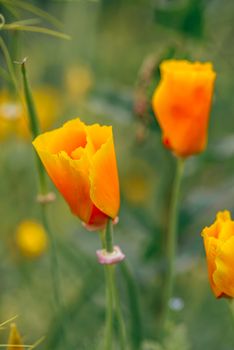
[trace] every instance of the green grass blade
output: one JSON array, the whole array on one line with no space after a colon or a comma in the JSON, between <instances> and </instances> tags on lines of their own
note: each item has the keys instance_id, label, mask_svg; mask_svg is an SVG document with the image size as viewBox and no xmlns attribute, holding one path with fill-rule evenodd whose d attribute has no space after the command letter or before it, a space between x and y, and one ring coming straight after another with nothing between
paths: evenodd
<instances>
[{"instance_id":1,"label":"green grass blade","mask_svg":"<svg viewBox=\"0 0 234 350\"><path fill-rule=\"evenodd\" d=\"M49 29L41 27L34 26L20 25L19 25L15 23L11 23L13 24L7 24L1 29L4 30L23 31L39 33L48 35L56 37L61 39L70 40L71 38L69 35L59 32Z\"/></svg>"},{"instance_id":2,"label":"green grass blade","mask_svg":"<svg viewBox=\"0 0 234 350\"><path fill-rule=\"evenodd\" d=\"M15 88L16 92L20 95L19 91L20 91L17 80L15 73L14 67L8 50L6 45L1 36L0 39L0 49L2 50L4 58L5 58L6 63L9 73L11 79Z\"/></svg>"}]
</instances>

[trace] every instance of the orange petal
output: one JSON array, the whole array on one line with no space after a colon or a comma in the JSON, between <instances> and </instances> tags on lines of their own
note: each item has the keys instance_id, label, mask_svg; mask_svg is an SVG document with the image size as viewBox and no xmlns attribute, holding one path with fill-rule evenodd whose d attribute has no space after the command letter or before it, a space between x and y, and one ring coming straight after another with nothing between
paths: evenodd
<instances>
[{"instance_id":1,"label":"orange petal","mask_svg":"<svg viewBox=\"0 0 234 350\"><path fill-rule=\"evenodd\" d=\"M233 236L220 246L217 251L217 256L215 261L216 263L216 270L213 275L213 278L216 285L225 295L233 298L234 296L234 253L233 255L234 249L234 236Z\"/></svg>"},{"instance_id":2,"label":"orange petal","mask_svg":"<svg viewBox=\"0 0 234 350\"><path fill-rule=\"evenodd\" d=\"M119 192L119 186L118 173L117 169L115 152L113 140L112 129L111 127L100 127L99 125L95 125L87 129L93 143L98 148L99 148L93 156L90 168L90 181L91 187L90 192L90 196L95 206L105 214L110 217L115 218L118 213L120 203Z\"/></svg>"},{"instance_id":3,"label":"orange petal","mask_svg":"<svg viewBox=\"0 0 234 350\"><path fill-rule=\"evenodd\" d=\"M222 289L219 289L219 288L214 281L213 276L216 269L216 265L215 261L217 252L218 245L219 243L218 239L214 238L215 237L204 236L204 246L205 246L207 262L210 284L214 293L216 297L219 297L222 293Z\"/></svg>"},{"instance_id":4,"label":"orange petal","mask_svg":"<svg viewBox=\"0 0 234 350\"><path fill-rule=\"evenodd\" d=\"M93 206L90 196L89 167L89 160L85 152L79 152L79 159L73 159L68 156L74 153L76 148L83 146L86 141L86 136L84 124L79 121L79 118L65 124L62 128L40 135L34 140L33 144L39 155L48 173L55 185L68 203L72 212L76 215L79 216L82 221L88 222L90 218Z\"/></svg>"},{"instance_id":5,"label":"orange petal","mask_svg":"<svg viewBox=\"0 0 234 350\"><path fill-rule=\"evenodd\" d=\"M85 126L78 118L65 123L62 127L49 132L44 133L36 138L33 143L36 149L44 150L52 154L55 154L62 151L66 152L69 156L76 148L80 147L84 147L86 144L86 137Z\"/></svg>"}]
</instances>

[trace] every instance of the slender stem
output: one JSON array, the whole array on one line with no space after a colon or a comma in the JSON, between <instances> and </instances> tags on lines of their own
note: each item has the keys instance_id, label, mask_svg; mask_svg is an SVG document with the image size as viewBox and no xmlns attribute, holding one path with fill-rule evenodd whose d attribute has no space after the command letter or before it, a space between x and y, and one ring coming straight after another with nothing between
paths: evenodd
<instances>
[{"instance_id":1,"label":"slender stem","mask_svg":"<svg viewBox=\"0 0 234 350\"><path fill-rule=\"evenodd\" d=\"M107 222L106 233L105 238L106 244L106 248L107 252L112 253L113 251L113 224L111 219L110 218Z\"/></svg>"},{"instance_id":2,"label":"slender stem","mask_svg":"<svg viewBox=\"0 0 234 350\"><path fill-rule=\"evenodd\" d=\"M106 287L106 297L107 303L106 308L107 306L106 313L106 330L105 339L104 350L111 350L113 347L113 323L114 315L116 315L117 320L119 328L119 336L120 346L121 350L126 350L126 334L124 321L120 305L119 296L116 284L115 266L111 265L105 265ZM109 253L113 253L113 224L110 218L107 223L105 235L102 232L101 235L102 247Z\"/></svg>"},{"instance_id":3,"label":"slender stem","mask_svg":"<svg viewBox=\"0 0 234 350\"><path fill-rule=\"evenodd\" d=\"M28 111L29 120L31 133L33 138L37 137L40 133L40 128L37 113L35 106L34 101L31 90L28 80L25 63L26 63L24 59L21 65L21 69L23 80L24 93L27 107ZM36 156L36 160L39 179L39 184L40 192L45 194L47 191L46 176L44 168L41 161L35 152Z\"/></svg>"},{"instance_id":4,"label":"slender stem","mask_svg":"<svg viewBox=\"0 0 234 350\"><path fill-rule=\"evenodd\" d=\"M169 221L169 226L168 231L166 248L167 268L165 280L164 291L164 298L162 314L162 325L164 331L165 329L165 324L168 318L169 310L169 304L173 291L174 284L175 264L177 245L178 218L179 200L181 183L184 167L184 159L180 158L177 158L177 165L175 177L173 187L171 201Z\"/></svg>"},{"instance_id":5,"label":"slender stem","mask_svg":"<svg viewBox=\"0 0 234 350\"><path fill-rule=\"evenodd\" d=\"M55 309L59 316L59 320L61 324L61 329L65 339L66 335L65 328L65 320L63 316L64 310L62 303L59 271L59 267L58 263L56 242L50 226L47 214L47 203L41 203L41 215L43 226L44 226L49 238L51 247L50 248L50 262L53 293L55 304ZM28 81L26 69L24 60L21 65L21 70L23 81L24 92L28 113L30 123L30 127L33 138L39 135L40 131L37 114L30 86ZM39 191L42 195L48 193L47 183L46 178L46 174L43 166L39 158L35 152L36 156L37 167L39 182Z\"/></svg>"},{"instance_id":6,"label":"slender stem","mask_svg":"<svg viewBox=\"0 0 234 350\"><path fill-rule=\"evenodd\" d=\"M31 90L28 80L26 69L26 59L24 59L21 65L21 69L23 80L24 92L27 105L28 112L30 125L31 131L33 138L34 138L40 134L40 129L39 125L38 118Z\"/></svg>"},{"instance_id":7,"label":"slender stem","mask_svg":"<svg viewBox=\"0 0 234 350\"><path fill-rule=\"evenodd\" d=\"M120 268L127 287L128 296L130 309L131 323L131 331L132 345L132 349L136 350L140 350L141 349L142 339L142 325L140 309L139 302L138 291L131 272L129 267L126 261L124 261L120 264Z\"/></svg>"}]
</instances>

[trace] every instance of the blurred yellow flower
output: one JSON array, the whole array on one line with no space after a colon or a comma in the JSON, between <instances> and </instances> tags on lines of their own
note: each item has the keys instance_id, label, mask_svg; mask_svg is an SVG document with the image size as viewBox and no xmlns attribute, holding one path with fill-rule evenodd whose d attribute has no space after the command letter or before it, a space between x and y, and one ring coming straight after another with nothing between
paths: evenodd
<instances>
[{"instance_id":1,"label":"blurred yellow flower","mask_svg":"<svg viewBox=\"0 0 234 350\"><path fill-rule=\"evenodd\" d=\"M35 221L30 220L26 220L21 222L17 228L16 233L16 243L22 255L29 258L34 258L38 257L44 253L48 245L48 241L46 233L44 229L40 224Z\"/></svg>"},{"instance_id":2,"label":"blurred yellow flower","mask_svg":"<svg viewBox=\"0 0 234 350\"><path fill-rule=\"evenodd\" d=\"M27 112L25 107L20 99L13 96L6 90L2 90L0 93L0 140L16 134L24 139L28 139L30 135L28 124ZM41 128L44 131L51 127L57 118L60 112L61 108L61 100L58 91L53 88L49 86L43 86L38 88L33 92L36 108L38 112L39 119Z\"/></svg>"},{"instance_id":3,"label":"blurred yellow flower","mask_svg":"<svg viewBox=\"0 0 234 350\"><path fill-rule=\"evenodd\" d=\"M217 212L216 220L211 226L203 228L202 235L204 240L204 244L206 252L208 269L210 282L213 291L216 297L229 297L234 298L234 227L234 222L231 218L230 211Z\"/></svg>"},{"instance_id":4,"label":"blurred yellow flower","mask_svg":"<svg viewBox=\"0 0 234 350\"><path fill-rule=\"evenodd\" d=\"M7 350L24 350L24 348L21 336L17 328L15 323L12 323L11 326L10 334L8 340L8 345Z\"/></svg>"},{"instance_id":5,"label":"blurred yellow flower","mask_svg":"<svg viewBox=\"0 0 234 350\"><path fill-rule=\"evenodd\" d=\"M91 71L88 67L84 66L79 66L73 65L68 68L65 74L65 80L66 90L68 93L69 98L73 101L76 101L81 99L85 97L88 92L89 92L93 85L93 76Z\"/></svg>"},{"instance_id":6,"label":"blurred yellow flower","mask_svg":"<svg viewBox=\"0 0 234 350\"><path fill-rule=\"evenodd\" d=\"M9 96L11 95L5 90L1 90L3 91L0 91L0 139L4 139L5 138L15 130L18 126L19 122L23 117L25 113L23 109L22 105L19 100L13 96Z\"/></svg>"}]
</instances>

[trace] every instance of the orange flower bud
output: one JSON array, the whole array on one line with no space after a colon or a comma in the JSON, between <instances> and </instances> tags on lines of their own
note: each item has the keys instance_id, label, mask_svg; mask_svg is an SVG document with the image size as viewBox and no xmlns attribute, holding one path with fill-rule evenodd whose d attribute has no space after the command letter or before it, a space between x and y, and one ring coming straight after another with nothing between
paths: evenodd
<instances>
[{"instance_id":1,"label":"orange flower bud","mask_svg":"<svg viewBox=\"0 0 234 350\"><path fill-rule=\"evenodd\" d=\"M160 66L161 76L161 80L153 95L152 104L154 112L162 130L163 134L163 141L164 145L172 150L177 156L186 157L203 151L206 146L207 140L207 130L215 77L216 76L211 63L201 63L197 62L193 63L184 60L180 61L174 60L166 60Z\"/></svg>"},{"instance_id":2,"label":"orange flower bud","mask_svg":"<svg viewBox=\"0 0 234 350\"><path fill-rule=\"evenodd\" d=\"M215 222L209 227L204 228L202 232L207 259L208 268L210 283L213 291L216 297L234 297L234 268L233 270L234 262L234 221L231 220L231 216L229 211L218 212Z\"/></svg>"},{"instance_id":3,"label":"orange flower bud","mask_svg":"<svg viewBox=\"0 0 234 350\"><path fill-rule=\"evenodd\" d=\"M119 208L119 184L112 130L112 126L102 126L95 124L90 126L86 125L77 118L68 122L58 129L43 134L39 136L34 140L33 144L47 171L52 180L69 205L72 212L87 224L99 227L104 225L108 217L113 219L117 216Z\"/></svg>"}]
</instances>

